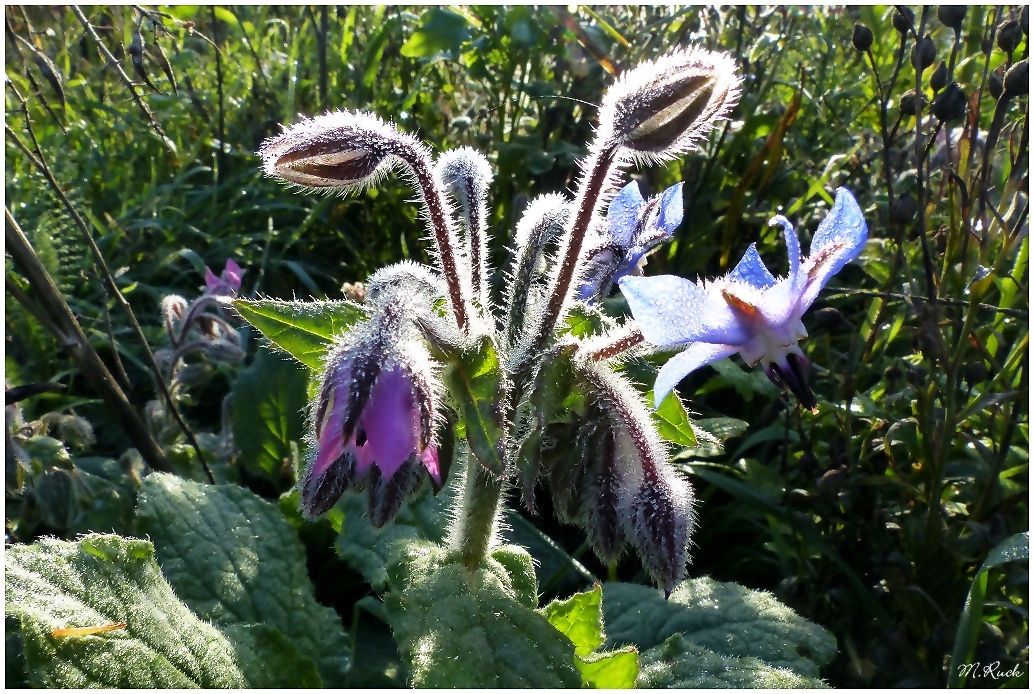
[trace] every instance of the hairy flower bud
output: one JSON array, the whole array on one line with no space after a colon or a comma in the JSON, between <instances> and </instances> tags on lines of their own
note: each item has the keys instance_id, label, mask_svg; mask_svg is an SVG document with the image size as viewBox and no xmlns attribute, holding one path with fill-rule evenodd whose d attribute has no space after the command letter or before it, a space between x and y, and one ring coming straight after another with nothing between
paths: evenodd
<instances>
[{"instance_id":1,"label":"hairy flower bud","mask_svg":"<svg viewBox=\"0 0 1034 694\"><path fill-rule=\"evenodd\" d=\"M968 98L965 93L957 83L953 82L935 99L930 111L941 123L964 119L968 103Z\"/></svg>"},{"instance_id":2,"label":"hairy flower bud","mask_svg":"<svg viewBox=\"0 0 1034 694\"><path fill-rule=\"evenodd\" d=\"M653 61L646 62L623 74L605 95L600 113L600 127L603 138L612 145L618 145L646 158L668 158L686 152L713 127L714 123L728 112L737 100L739 80L735 73L735 61L726 54L697 48L674 51Z\"/></svg>"},{"instance_id":3,"label":"hairy flower bud","mask_svg":"<svg viewBox=\"0 0 1034 694\"><path fill-rule=\"evenodd\" d=\"M1012 54L1018 46L1022 38L1022 31L1018 20L1008 20L999 25L997 29L997 44L999 48L1008 54Z\"/></svg>"},{"instance_id":4,"label":"hairy flower bud","mask_svg":"<svg viewBox=\"0 0 1034 694\"><path fill-rule=\"evenodd\" d=\"M954 29L956 33L960 33L962 23L967 13L967 7L964 5L940 5L937 10L937 16L940 22L946 26Z\"/></svg>"},{"instance_id":5,"label":"hairy flower bud","mask_svg":"<svg viewBox=\"0 0 1034 694\"><path fill-rule=\"evenodd\" d=\"M869 50L873 41L873 35L871 29L860 23L856 23L854 29L852 37L852 42L855 49L861 52L865 52Z\"/></svg>"},{"instance_id":6,"label":"hairy flower bud","mask_svg":"<svg viewBox=\"0 0 1034 694\"><path fill-rule=\"evenodd\" d=\"M934 63L936 56L936 45L932 39L928 36L924 36L923 39L914 46L911 53L911 63L913 67L920 71L924 71Z\"/></svg>"},{"instance_id":7,"label":"hairy flower bud","mask_svg":"<svg viewBox=\"0 0 1034 694\"><path fill-rule=\"evenodd\" d=\"M279 135L265 140L258 153L263 162L263 170L266 174L303 186L320 189L345 190L371 185L390 168L397 144L404 135L372 114L339 111L312 118L304 118Z\"/></svg>"},{"instance_id":8,"label":"hairy flower bud","mask_svg":"<svg viewBox=\"0 0 1034 694\"><path fill-rule=\"evenodd\" d=\"M493 175L490 164L483 154L469 147L463 147L441 154L434 168L454 200L458 203L466 232L467 255L470 261L471 279L475 297L484 306L488 301L488 273L487 200L489 186L493 179Z\"/></svg>"},{"instance_id":9,"label":"hairy flower bud","mask_svg":"<svg viewBox=\"0 0 1034 694\"><path fill-rule=\"evenodd\" d=\"M163 298L161 307L163 319L170 341L173 346L177 346L177 336L181 328L182 322L188 310L188 303L185 298L177 295L168 295Z\"/></svg>"},{"instance_id":10,"label":"hairy flower bud","mask_svg":"<svg viewBox=\"0 0 1034 694\"><path fill-rule=\"evenodd\" d=\"M1023 60L1013 65L1005 75L1003 86L1003 96L1008 99L1017 97L1027 95L1029 90L1029 65L1027 60Z\"/></svg>"}]
</instances>

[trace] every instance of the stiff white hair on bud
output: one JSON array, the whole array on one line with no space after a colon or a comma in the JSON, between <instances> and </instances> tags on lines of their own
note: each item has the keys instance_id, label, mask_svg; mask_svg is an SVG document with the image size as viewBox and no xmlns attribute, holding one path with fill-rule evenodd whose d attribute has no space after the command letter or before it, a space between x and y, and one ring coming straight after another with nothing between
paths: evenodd
<instances>
[{"instance_id":1,"label":"stiff white hair on bud","mask_svg":"<svg viewBox=\"0 0 1034 694\"><path fill-rule=\"evenodd\" d=\"M373 114L338 111L311 118L306 118L287 128L280 135L264 140L258 154L263 162L263 170L266 174L306 188L336 191L346 191L371 185L391 168L395 155L401 146L411 146L417 144L409 135L402 133Z\"/></svg>"},{"instance_id":2,"label":"stiff white hair on bud","mask_svg":"<svg viewBox=\"0 0 1034 694\"><path fill-rule=\"evenodd\" d=\"M735 74L735 60L725 53L692 47L673 51L652 61L648 61L623 74L608 91L604 98L600 113L601 134L614 145L622 146L637 159L652 160L665 160L689 151L738 100L740 79Z\"/></svg>"}]
</instances>

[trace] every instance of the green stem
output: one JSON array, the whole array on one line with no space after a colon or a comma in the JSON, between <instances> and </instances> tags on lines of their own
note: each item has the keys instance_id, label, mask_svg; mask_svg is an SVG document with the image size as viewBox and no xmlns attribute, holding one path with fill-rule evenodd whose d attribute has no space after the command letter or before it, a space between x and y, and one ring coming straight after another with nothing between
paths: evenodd
<instances>
[{"instance_id":1,"label":"green stem","mask_svg":"<svg viewBox=\"0 0 1034 694\"><path fill-rule=\"evenodd\" d=\"M503 483L486 470L471 453L468 459L465 488L462 497L458 498L459 511L457 515L458 531L456 541L464 565L471 571L475 571L486 557L496 529L502 494Z\"/></svg>"}]
</instances>

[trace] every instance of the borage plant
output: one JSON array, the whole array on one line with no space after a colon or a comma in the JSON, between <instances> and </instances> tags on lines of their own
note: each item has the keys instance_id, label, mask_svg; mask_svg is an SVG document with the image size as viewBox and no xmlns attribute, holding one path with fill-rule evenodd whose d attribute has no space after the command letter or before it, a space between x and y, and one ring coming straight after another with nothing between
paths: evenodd
<instances>
[{"instance_id":1,"label":"borage plant","mask_svg":"<svg viewBox=\"0 0 1034 694\"><path fill-rule=\"evenodd\" d=\"M582 526L601 561L611 565L630 543L667 600L685 576L695 518L693 488L669 461L668 443L693 444L697 434L673 388L684 375L698 366L738 351L750 362L762 360L771 379L791 388L803 405L814 406L806 380L807 362L796 344L805 334L800 318L829 277L857 255L866 239L866 225L853 197L844 189L813 239L810 256L802 261L795 231L782 217L789 250L789 275L776 281L752 247L729 277L704 285L673 277L640 278L647 254L670 237L682 220L681 184L645 201L634 181L621 188L625 168L668 161L694 148L736 103L739 83L731 57L691 48L674 52L625 73L606 93L573 201L559 193L531 201L516 229L512 261L500 278L488 264L487 196L493 173L486 157L467 147L433 158L426 146L372 114L339 112L302 120L262 145L264 172L306 190L342 193L372 186L391 170L401 171L417 191L432 248L433 266L404 262L383 268L368 278L363 302L233 301L234 307L272 342L314 369L309 462L300 482L301 509L312 519L331 510L348 491L365 493L370 525L385 527L424 486L451 487L451 528L445 543L398 542L385 607L415 684L473 685L507 680L483 664L517 633L535 647L519 656L518 682L547 686L570 682L573 661L586 681L615 686L621 679L591 679L633 653L592 654L603 638L572 658L549 650L556 633L535 626L543 615L564 633L563 602L531 614L538 601L532 560L522 549L497 544L503 492L516 487L532 512L537 479L549 478L554 506L561 519ZM659 372L652 411L641 391L646 352L687 346ZM615 284L623 291L636 318L619 323L600 309ZM829 638L809 624L816 642L828 645ZM803 676L818 676L811 664Z\"/></svg>"}]
</instances>

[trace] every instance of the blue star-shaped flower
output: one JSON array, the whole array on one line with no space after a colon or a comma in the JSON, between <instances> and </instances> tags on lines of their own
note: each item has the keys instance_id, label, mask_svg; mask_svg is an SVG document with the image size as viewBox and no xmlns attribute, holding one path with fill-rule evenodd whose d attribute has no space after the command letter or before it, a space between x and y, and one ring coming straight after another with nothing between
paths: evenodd
<instances>
[{"instance_id":1,"label":"blue star-shaped flower","mask_svg":"<svg viewBox=\"0 0 1034 694\"><path fill-rule=\"evenodd\" d=\"M641 274L647 255L659 245L670 239L683 218L682 183L676 184L648 201L642 197L637 183L633 181L624 187L611 201L605 220L598 229L594 240L587 248L582 282L578 294L578 299L586 302L606 297L613 283L627 276Z\"/></svg>"},{"instance_id":2,"label":"blue star-shaped flower","mask_svg":"<svg viewBox=\"0 0 1034 694\"><path fill-rule=\"evenodd\" d=\"M831 277L859 254L868 237L864 216L851 192L839 188L834 205L813 236L810 255L802 260L798 236L787 218L777 215L769 223L783 225L789 256L789 275L778 280L769 272L752 243L737 266L727 276L711 282L693 282L676 276L624 277L618 284L646 341L663 348L684 348L660 369L654 388L656 405L660 403L682 379L697 368L737 352L749 363L762 362L770 379L779 386L789 386L801 404L813 410L816 404L805 379L808 363L797 342L807 336L801 317Z\"/></svg>"}]
</instances>

